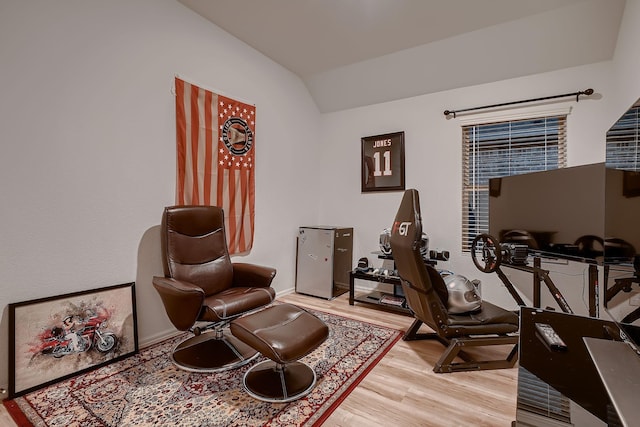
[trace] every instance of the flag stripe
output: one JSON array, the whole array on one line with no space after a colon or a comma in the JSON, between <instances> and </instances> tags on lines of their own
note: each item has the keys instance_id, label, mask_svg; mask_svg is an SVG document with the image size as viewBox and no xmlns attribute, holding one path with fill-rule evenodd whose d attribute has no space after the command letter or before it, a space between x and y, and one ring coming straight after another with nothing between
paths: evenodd
<instances>
[{"instance_id":1,"label":"flag stripe","mask_svg":"<svg viewBox=\"0 0 640 427\"><path fill-rule=\"evenodd\" d=\"M218 98L216 94L212 94L211 105L208 106L211 113L211 121L210 125L211 133L211 154L212 158L211 165L211 171L209 191L209 204L214 205L219 205L216 200L218 192L217 185L217 178L218 174L217 172L219 157L219 153L216 141L218 141L219 135L217 120L217 106Z\"/></svg>"},{"instance_id":2,"label":"flag stripe","mask_svg":"<svg viewBox=\"0 0 640 427\"><path fill-rule=\"evenodd\" d=\"M199 106L199 92L197 86L191 86L191 111L190 144L190 149L191 159L190 157L191 174L190 179L192 187L190 204L199 205L198 174L198 157L200 123L199 118L199 114L201 110Z\"/></svg>"},{"instance_id":3,"label":"flag stripe","mask_svg":"<svg viewBox=\"0 0 640 427\"><path fill-rule=\"evenodd\" d=\"M236 172L232 170L229 171L228 188L228 195L229 199L227 204L228 208L229 236L229 241L230 251L236 252L236 208L235 204L236 190L236 180L235 178Z\"/></svg>"},{"instance_id":4,"label":"flag stripe","mask_svg":"<svg viewBox=\"0 0 640 427\"><path fill-rule=\"evenodd\" d=\"M203 196L203 202L206 206L211 204L211 184L213 154L212 115L211 105L213 97L213 93L206 90L205 95L204 111L205 115L205 146L204 163Z\"/></svg>"},{"instance_id":5,"label":"flag stripe","mask_svg":"<svg viewBox=\"0 0 640 427\"><path fill-rule=\"evenodd\" d=\"M255 180L254 176L255 156L255 107L220 95L188 83L176 78L176 129L177 155L176 204L208 205L214 204L223 208L225 212L225 224L228 247L231 254L247 252L252 248L254 229Z\"/></svg>"},{"instance_id":6,"label":"flag stripe","mask_svg":"<svg viewBox=\"0 0 640 427\"><path fill-rule=\"evenodd\" d=\"M192 123L191 117L192 115L191 100L192 98L190 85L185 85L184 92L184 109L185 115L184 119L185 125L185 132L183 136L185 142L184 145L182 155L184 159L184 169L182 193L182 198L180 204L191 204L191 198L192 187L191 150L192 139L191 135Z\"/></svg>"},{"instance_id":7,"label":"flag stripe","mask_svg":"<svg viewBox=\"0 0 640 427\"><path fill-rule=\"evenodd\" d=\"M184 204L184 196L185 162L186 160L184 154L186 150L186 141L185 137L186 133L186 120L177 120L176 125L177 155L177 160L176 164L177 168L176 202L179 204ZM186 116L184 104L184 83L182 80L176 79L176 114L178 118L185 118Z\"/></svg>"},{"instance_id":8,"label":"flag stripe","mask_svg":"<svg viewBox=\"0 0 640 427\"><path fill-rule=\"evenodd\" d=\"M247 218L247 206L246 202L247 198L248 190L247 180L245 171L240 171L241 175L242 175L241 184L242 189L241 190L242 195L241 200L241 212L240 217L243 221L240 227L239 238L238 236L240 252L244 247L245 249L246 241L245 229L246 224L244 220Z\"/></svg>"}]
</instances>

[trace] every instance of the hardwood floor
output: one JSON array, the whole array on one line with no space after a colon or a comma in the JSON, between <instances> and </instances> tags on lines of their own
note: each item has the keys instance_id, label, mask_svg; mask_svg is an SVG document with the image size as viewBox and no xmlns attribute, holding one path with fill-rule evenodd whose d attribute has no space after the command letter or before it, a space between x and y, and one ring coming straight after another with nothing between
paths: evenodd
<instances>
[{"instance_id":1,"label":"hardwood floor","mask_svg":"<svg viewBox=\"0 0 640 427\"><path fill-rule=\"evenodd\" d=\"M325 427L342 426L383 426L430 427L475 426L508 427L515 418L517 383L517 368L499 370L437 374L431 370L445 348L436 341L419 341L407 342L400 340L371 371L324 423ZM368 322L404 330L413 322L411 317L376 308L370 305L357 303L349 307L347 293L330 301L293 293L278 298L278 300ZM0 405L0 425L14 426L3 405Z\"/></svg>"},{"instance_id":2,"label":"hardwood floor","mask_svg":"<svg viewBox=\"0 0 640 427\"><path fill-rule=\"evenodd\" d=\"M423 427L430 426L510 426L515 419L517 386L517 368L486 371L464 372L437 374L431 370L445 348L440 343L433 341L418 341L408 342L400 340L394 346L342 403L322 426L388 426L395 425ZM404 330L412 323L412 317L380 309L370 305L357 303L349 307L347 293L330 301L298 294L279 296L279 300L368 322Z\"/></svg>"},{"instance_id":3,"label":"hardwood floor","mask_svg":"<svg viewBox=\"0 0 640 427\"><path fill-rule=\"evenodd\" d=\"M4 406L5 405L0 405L0 426L12 427L17 425L13 421L11 417Z\"/></svg>"}]
</instances>

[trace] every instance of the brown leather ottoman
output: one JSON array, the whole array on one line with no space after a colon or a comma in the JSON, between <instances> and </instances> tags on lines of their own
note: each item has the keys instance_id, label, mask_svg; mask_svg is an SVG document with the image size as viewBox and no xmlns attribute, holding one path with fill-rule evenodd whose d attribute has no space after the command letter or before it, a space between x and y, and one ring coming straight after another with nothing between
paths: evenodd
<instances>
[{"instance_id":1,"label":"brown leather ottoman","mask_svg":"<svg viewBox=\"0 0 640 427\"><path fill-rule=\"evenodd\" d=\"M312 390L316 382L316 375L312 368L298 360L313 351L327 339L330 330L324 322L314 315L301 308L291 304L279 304L235 320L229 325L233 335L269 359L252 366L243 377L244 386L248 394L260 400L271 402L289 402L303 397Z\"/></svg>"}]
</instances>

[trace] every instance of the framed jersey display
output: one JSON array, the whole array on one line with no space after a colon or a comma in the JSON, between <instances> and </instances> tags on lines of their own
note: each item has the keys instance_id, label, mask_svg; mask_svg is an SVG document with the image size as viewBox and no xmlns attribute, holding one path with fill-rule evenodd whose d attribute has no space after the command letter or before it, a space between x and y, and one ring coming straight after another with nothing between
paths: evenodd
<instances>
[{"instance_id":1,"label":"framed jersey display","mask_svg":"<svg viewBox=\"0 0 640 427\"><path fill-rule=\"evenodd\" d=\"M404 132L396 132L387 134L364 137L361 140L361 155L362 159L361 170L361 192L386 191L405 191L405 180L404 163L405 159L404 146Z\"/></svg>"}]
</instances>

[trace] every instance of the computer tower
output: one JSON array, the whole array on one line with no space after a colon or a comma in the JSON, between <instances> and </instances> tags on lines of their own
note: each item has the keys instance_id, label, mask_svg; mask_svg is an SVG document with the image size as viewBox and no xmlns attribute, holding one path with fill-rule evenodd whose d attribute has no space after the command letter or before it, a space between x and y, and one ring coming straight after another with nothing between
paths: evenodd
<instances>
[{"instance_id":1,"label":"computer tower","mask_svg":"<svg viewBox=\"0 0 640 427\"><path fill-rule=\"evenodd\" d=\"M352 269L353 235L353 228L329 226L306 226L299 228L297 239L296 278L295 286L296 292L327 299L331 299L349 290L349 274Z\"/></svg>"}]
</instances>

